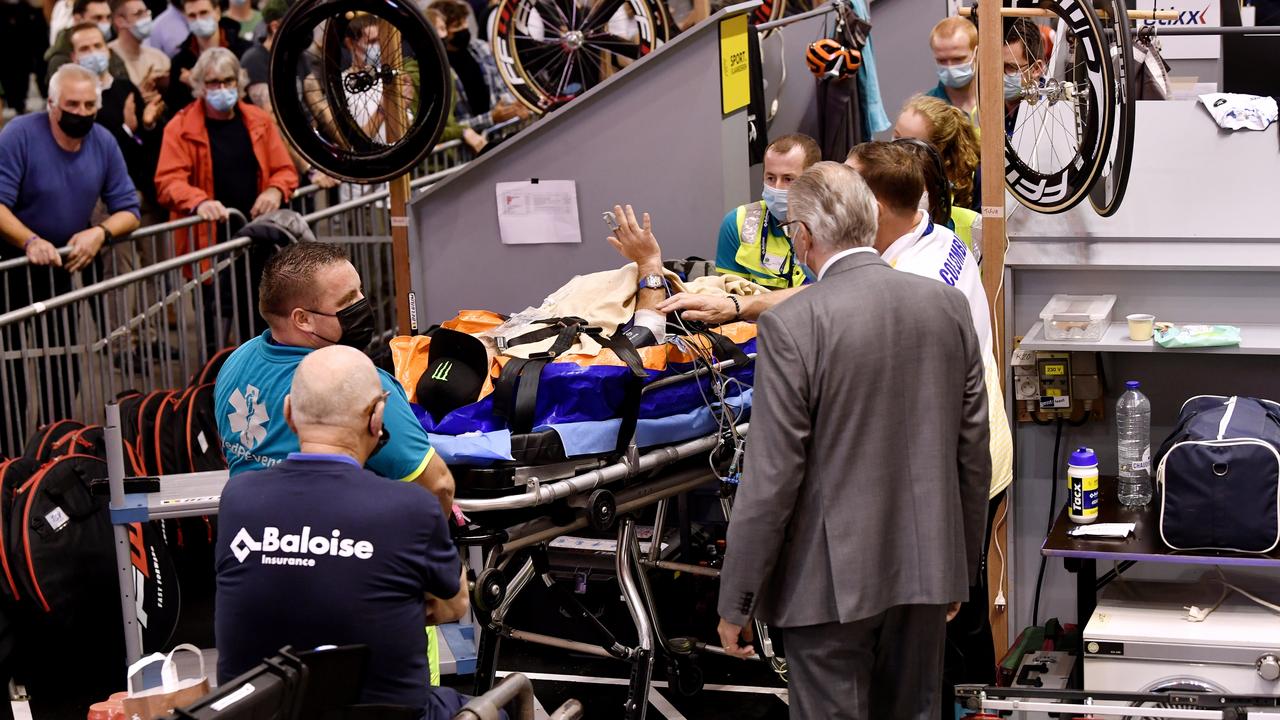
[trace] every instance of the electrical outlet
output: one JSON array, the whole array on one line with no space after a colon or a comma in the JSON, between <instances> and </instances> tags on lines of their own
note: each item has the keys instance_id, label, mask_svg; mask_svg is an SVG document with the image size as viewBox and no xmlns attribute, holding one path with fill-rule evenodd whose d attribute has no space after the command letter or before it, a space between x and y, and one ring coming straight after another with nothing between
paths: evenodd
<instances>
[{"instance_id":1,"label":"electrical outlet","mask_svg":"<svg viewBox=\"0 0 1280 720\"><path fill-rule=\"evenodd\" d=\"M1038 389L1038 377L1034 374L1022 376L1016 376L1014 380L1015 392L1015 399L1020 401L1025 400L1037 400L1039 396Z\"/></svg>"}]
</instances>

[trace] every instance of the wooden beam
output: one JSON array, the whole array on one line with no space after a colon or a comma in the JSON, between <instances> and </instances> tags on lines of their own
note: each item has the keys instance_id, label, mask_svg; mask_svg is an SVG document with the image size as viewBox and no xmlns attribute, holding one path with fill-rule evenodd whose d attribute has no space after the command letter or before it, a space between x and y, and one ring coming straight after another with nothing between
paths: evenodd
<instances>
[{"instance_id":1,"label":"wooden beam","mask_svg":"<svg viewBox=\"0 0 1280 720\"><path fill-rule=\"evenodd\" d=\"M1008 391L1006 375L1008 365L1004 345L1004 312L998 290L1002 284L1006 251L1004 156L1005 134L1004 130L1005 106L1003 99L1003 35L1000 4L993 2L984 2L979 5L979 39L977 51L978 83L978 113L981 132L980 159L983 170L981 179L983 260L982 265L982 279L992 317L992 330L996 348L1001 349L996 358L1002 385ZM990 617L997 658L1002 658L1008 646L1008 614L994 608L993 596L988 598ZM1006 524L992 528L1002 548L1008 548ZM988 583L992 589L998 587L1001 575ZM997 571L1002 575L1007 572L1003 562Z\"/></svg>"},{"instance_id":2,"label":"wooden beam","mask_svg":"<svg viewBox=\"0 0 1280 720\"><path fill-rule=\"evenodd\" d=\"M1001 8L1001 17L1057 18L1057 14L1049 10L1040 8ZM1180 16L1179 11L1158 11L1130 10L1126 13L1130 20L1166 20L1170 21L1177 20ZM967 17L972 17L974 10L970 7L966 6L959 9L960 16ZM1106 19L1110 16L1105 11L1099 10L1097 12L1100 18Z\"/></svg>"},{"instance_id":3,"label":"wooden beam","mask_svg":"<svg viewBox=\"0 0 1280 720\"><path fill-rule=\"evenodd\" d=\"M411 335L410 299L412 287L408 233L407 201L410 195L410 176L405 174L390 181L390 232L392 240L393 268L393 289L396 306L398 335ZM416 89L407 74L397 74L394 81L401 84L399 89L382 86L383 124L387 143L394 143L408 127L408 116L402 100L412 98ZM386 21L380 21L379 26L379 38L385 65L398 69L403 68L401 37L399 31Z\"/></svg>"}]
</instances>

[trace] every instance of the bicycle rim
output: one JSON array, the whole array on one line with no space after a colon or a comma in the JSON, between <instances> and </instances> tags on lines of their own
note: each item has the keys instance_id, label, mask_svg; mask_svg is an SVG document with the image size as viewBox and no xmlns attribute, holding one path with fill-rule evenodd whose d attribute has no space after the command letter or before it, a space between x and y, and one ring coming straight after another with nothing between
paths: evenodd
<instances>
[{"instance_id":1,"label":"bicycle rim","mask_svg":"<svg viewBox=\"0 0 1280 720\"><path fill-rule=\"evenodd\" d=\"M433 147L447 120L452 83L442 44L421 13L407 0L305 0L294 5L285 16L272 51L270 72L272 101L280 121L282 134L302 157L325 173L352 182L379 182L410 172ZM387 51L385 57L352 51L353 43L375 44Z\"/></svg>"},{"instance_id":2,"label":"bicycle rim","mask_svg":"<svg viewBox=\"0 0 1280 720\"><path fill-rule=\"evenodd\" d=\"M1099 0L1098 8L1106 12L1103 21L1105 37L1109 40L1116 92L1113 127L1110 148L1101 171L1089 193L1090 202L1096 212L1105 217L1113 215L1118 209L1124 198L1132 162L1136 99L1136 67L1133 60L1131 31L1125 4L1118 0Z\"/></svg>"},{"instance_id":3,"label":"bicycle rim","mask_svg":"<svg viewBox=\"0 0 1280 720\"><path fill-rule=\"evenodd\" d=\"M670 24L664 7L656 0L503 0L497 11L491 42L501 75L515 96L530 109L542 113L557 108L594 87L624 67L646 55L669 38Z\"/></svg>"},{"instance_id":4,"label":"bicycle rim","mask_svg":"<svg viewBox=\"0 0 1280 720\"><path fill-rule=\"evenodd\" d=\"M1045 69L1045 78L1036 84L1023 84L1023 99L1017 109L1012 132L1006 132L1006 186L1022 205L1042 213L1060 213L1073 207L1085 197L1102 167L1110 143L1115 105L1112 63L1104 61L1111 57L1097 13L1085 0L1012 0L1011 8L1042 8L1053 12L1068 30L1064 40L1069 47L1066 64L1061 73L1050 67Z\"/></svg>"}]
</instances>

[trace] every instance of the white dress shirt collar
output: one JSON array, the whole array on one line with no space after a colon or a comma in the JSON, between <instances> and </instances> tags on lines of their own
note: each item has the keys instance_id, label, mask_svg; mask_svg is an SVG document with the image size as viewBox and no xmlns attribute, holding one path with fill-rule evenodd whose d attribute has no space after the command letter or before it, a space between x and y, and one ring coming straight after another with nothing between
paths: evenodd
<instances>
[{"instance_id":1,"label":"white dress shirt collar","mask_svg":"<svg viewBox=\"0 0 1280 720\"><path fill-rule=\"evenodd\" d=\"M868 252L873 254L877 254L875 248L870 246L851 248L838 252L827 260L820 269L817 276L817 280L821 281L827 271L839 260L847 256L862 252Z\"/></svg>"}]
</instances>

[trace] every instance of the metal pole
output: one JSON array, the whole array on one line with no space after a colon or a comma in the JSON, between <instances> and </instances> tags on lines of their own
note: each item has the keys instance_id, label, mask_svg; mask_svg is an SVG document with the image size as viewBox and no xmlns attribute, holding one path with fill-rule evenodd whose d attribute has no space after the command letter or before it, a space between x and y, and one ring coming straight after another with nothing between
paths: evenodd
<instances>
[{"instance_id":1,"label":"metal pole","mask_svg":"<svg viewBox=\"0 0 1280 720\"><path fill-rule=\"evenodd\" d=\"M1280 26L1235 26L1213 27L1173 27L1147 26L1156 37L1165 36L1179 36L1183 35L1192 36L1215 35L1250 35L1269 36L1280 35Z\"/></svg>"},{"instance_id":2,"label":"metal pole","mask_svg":"<svg viewBox=\"0 0 1280 720\"><path fill-rule=\"evenodd\" d=\"M126 664L131 665L142 656L141 630L137 619L130 545L127 524L113 524L116 560L119 578L121 609L123 618L126 653ZM125 501L124 480L126 475L123 453L123 442L120 425L120 406L114 402L106 405L106 423L104 428L110 496L110 508L114 510L123 509Z\"/></svg>"},{"instance_id":3,"label":"metal pole","mask_svg":"<svg viewBox=\"0 0 1280 720\"><path fill-rule=\"evenodd\" d=\"M830 13L835 9L832 3L826 3L825 4L813 10L781 19L760 24L756 26L756 30L760 32L788 25L813 17Z\"/></svg>"}]
</instances>

